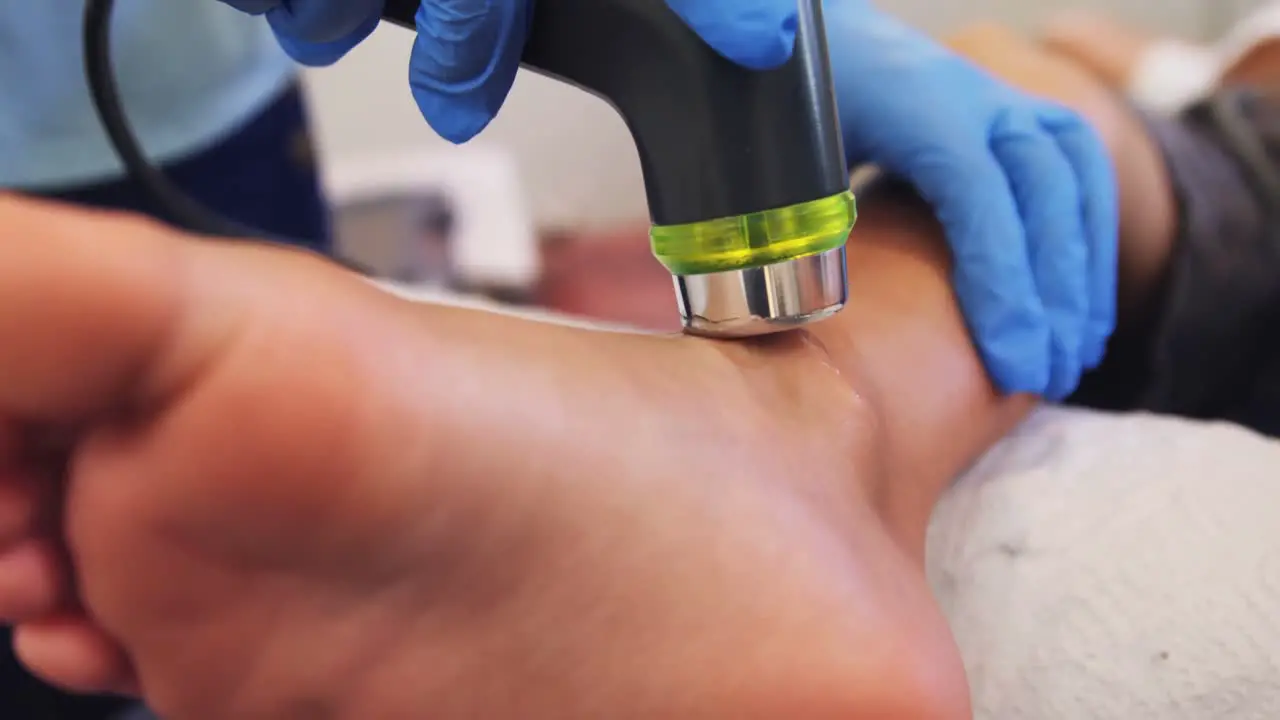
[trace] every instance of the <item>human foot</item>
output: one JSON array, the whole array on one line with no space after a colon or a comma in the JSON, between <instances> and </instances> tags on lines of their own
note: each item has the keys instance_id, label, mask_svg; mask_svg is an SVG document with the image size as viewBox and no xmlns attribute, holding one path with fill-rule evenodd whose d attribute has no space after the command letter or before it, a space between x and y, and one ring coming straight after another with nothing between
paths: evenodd
<instances>
[{"instance_id":1,"label":"human foot","mask_svg":"<svg viewBox=\"0 0 1280 720\"><path fill-rule=\"evenodd\" d=\"M168 718L395 717L652 718L966 717L965 690L956 655L915 561L892 540L867 496L877 468L871 427L863 427L852 389L804 342L727 349L699 342L590 333L404 303L313 260L285 252L193 244L152 226L4 200L4 227L41 241L0 245L0 418L15 431L2 458L7 487L49 489L50 472L66 466L60 493L13 493L8 550L0 565L0 606L18 619L20 652L46 678L88 689L139 690ZM65 494L61 534L38 521ZM13 559L39 537L50 552L25 565ZM70 552L76 586L61 584L60 549ZM27 462L37 446L55 451L52 464Z\"/></svg>"},{"instance_id":2,"label":"human foot","mask_svg":"<svg viewBox=\"0 0 1280 720\"><path fill-rule=\"evenodd\" d=\"M1074 60L1093 73L1111 89L1122 91L1127 89L1144 53L1161 39L1155 36L1121 24L1107 16L1090 11L1072 10L1053 17L1041 30L1040 41L1045 47Z\"/></svg>"}]
</instances>

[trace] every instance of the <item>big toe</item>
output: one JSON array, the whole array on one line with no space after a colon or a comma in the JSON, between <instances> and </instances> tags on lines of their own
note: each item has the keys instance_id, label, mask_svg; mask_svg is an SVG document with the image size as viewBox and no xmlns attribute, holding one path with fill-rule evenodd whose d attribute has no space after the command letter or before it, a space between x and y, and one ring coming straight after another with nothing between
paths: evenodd
<instances>
[{"instance_id":1,"label":"big toe","mask_svg":"<svg viewBox=\"0 0 1280 720\"><path fill-rule=\"evenodd\" d=\"M46 619L17 626L14 633L14 645L17 656L30 671L50 683L78 693L102 693L131 694L136 692L137 682L131 663L121 648L84 617L72 616Z\"/></svg>"}]
</instances>

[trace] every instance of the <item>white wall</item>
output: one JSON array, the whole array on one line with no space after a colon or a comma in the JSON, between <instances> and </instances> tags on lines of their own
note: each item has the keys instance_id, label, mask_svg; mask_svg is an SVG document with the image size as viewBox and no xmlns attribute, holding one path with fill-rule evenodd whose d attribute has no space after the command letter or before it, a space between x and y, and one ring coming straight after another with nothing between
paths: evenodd
<instances>
[{"instance_id":1,"label":"white wall","mask_svg":"<svg viewBox=\"0 0 1280 720\"><path fill-rule=\"evenodd\" d=\"M644 216L645 210L637 156L623 124L611 108L592 96L539 76L522 72L500 117L473 142L506 148L513 152L539 220L546 223L586 220L604 220ZM407 68L411 37L408 31L386 25L335 67L311 71L307 78L322 154L335 173L370 158L458 151L435 135L421 118L409 92Z\"/></svg>"},{"instance_id":2,"label":"white wall","mask_svg":"<svg viewBox=\"0 0 1280 720\"><path fill-rule=\"evenodd\" d=\"M605 104L579 91L523 72L502 115L476 142L507 148L513 153L540 223L606 222L645 216L645 204L636 155L621 121ZM309 72L308 79L321 149L332 171L340 173L371 158L450 152L456 150L434 136L419 116L408 91L406 70L411 34L398 28L384 27L338 66ZM941 31L974 18L997 18L1024 28L1031 26L1054 10L1069 6L1106 9L1127 20L1195 37L1216 30L1239 6L1253 4L1258 0L1077 0L1070 3L1026 0L883 0L882 5L929 31Z\"/></svg>"}]
</instances>

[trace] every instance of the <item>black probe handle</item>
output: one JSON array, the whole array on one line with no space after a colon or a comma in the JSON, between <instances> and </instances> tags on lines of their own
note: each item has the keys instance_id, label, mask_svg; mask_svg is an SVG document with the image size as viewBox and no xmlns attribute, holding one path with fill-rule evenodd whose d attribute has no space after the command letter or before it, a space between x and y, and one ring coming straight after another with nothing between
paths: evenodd
<instances>
[{"instance_id":1,"label":"black probe handle","mask_svg":"<svg viewBox=\"0 0 1280 720\"><path fill-rule=\"evenodd\" d=\"M628 125L640 156L652 221L659 225L674 225L745 214L792 205L847 191L848 177L831 79L820 0L798 0L797 42L792 59L779 69L759 72L740 67L712 50L661 0L537 0L521 65L587 90L612 104ZM412 29L420 0L386 0L383 19Z\"/></svg>"}]
</instances>

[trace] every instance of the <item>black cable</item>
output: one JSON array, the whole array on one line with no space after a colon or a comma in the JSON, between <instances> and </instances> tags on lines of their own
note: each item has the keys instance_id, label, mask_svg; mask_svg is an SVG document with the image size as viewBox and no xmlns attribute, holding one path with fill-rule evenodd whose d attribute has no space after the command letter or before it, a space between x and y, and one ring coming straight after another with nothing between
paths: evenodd
<instances>
[{"instance_id":1,"label":"black cable","mask_svg":"<svg viewBox=\"0 0 1280 720\"><path fill-rule=\"evenodd\" d=\"M169 216L167 220L196 233L221 236L261 236L262 232L244 227L211 211L183 192L147 159L130 127L121 103L112 67L110 18L115 5L114 0L86 0L83 35L85 73L96 111L105 130L128 174L152 196Z\"/></svg>"},{"instance_id":2,"label":"black cable","mask_svg":"<svg viewBox=\"0 0 1280 720\"><path fill-rule=\"evenodd\" d=\"M198 234L222 237L251 237L286 245L300 244L240 224L212 211L181 190L160 170L149 161L132 131L122 105L114 75L111 51L111 16L115 5L114 0L86 0L83 35L84 69L96 112L129 177L138 183L161 207L168 221L182 228ZM363 274L370 274L368 270L348 261L335 260L341 264Z\"/></svg>"}]
</instances>

